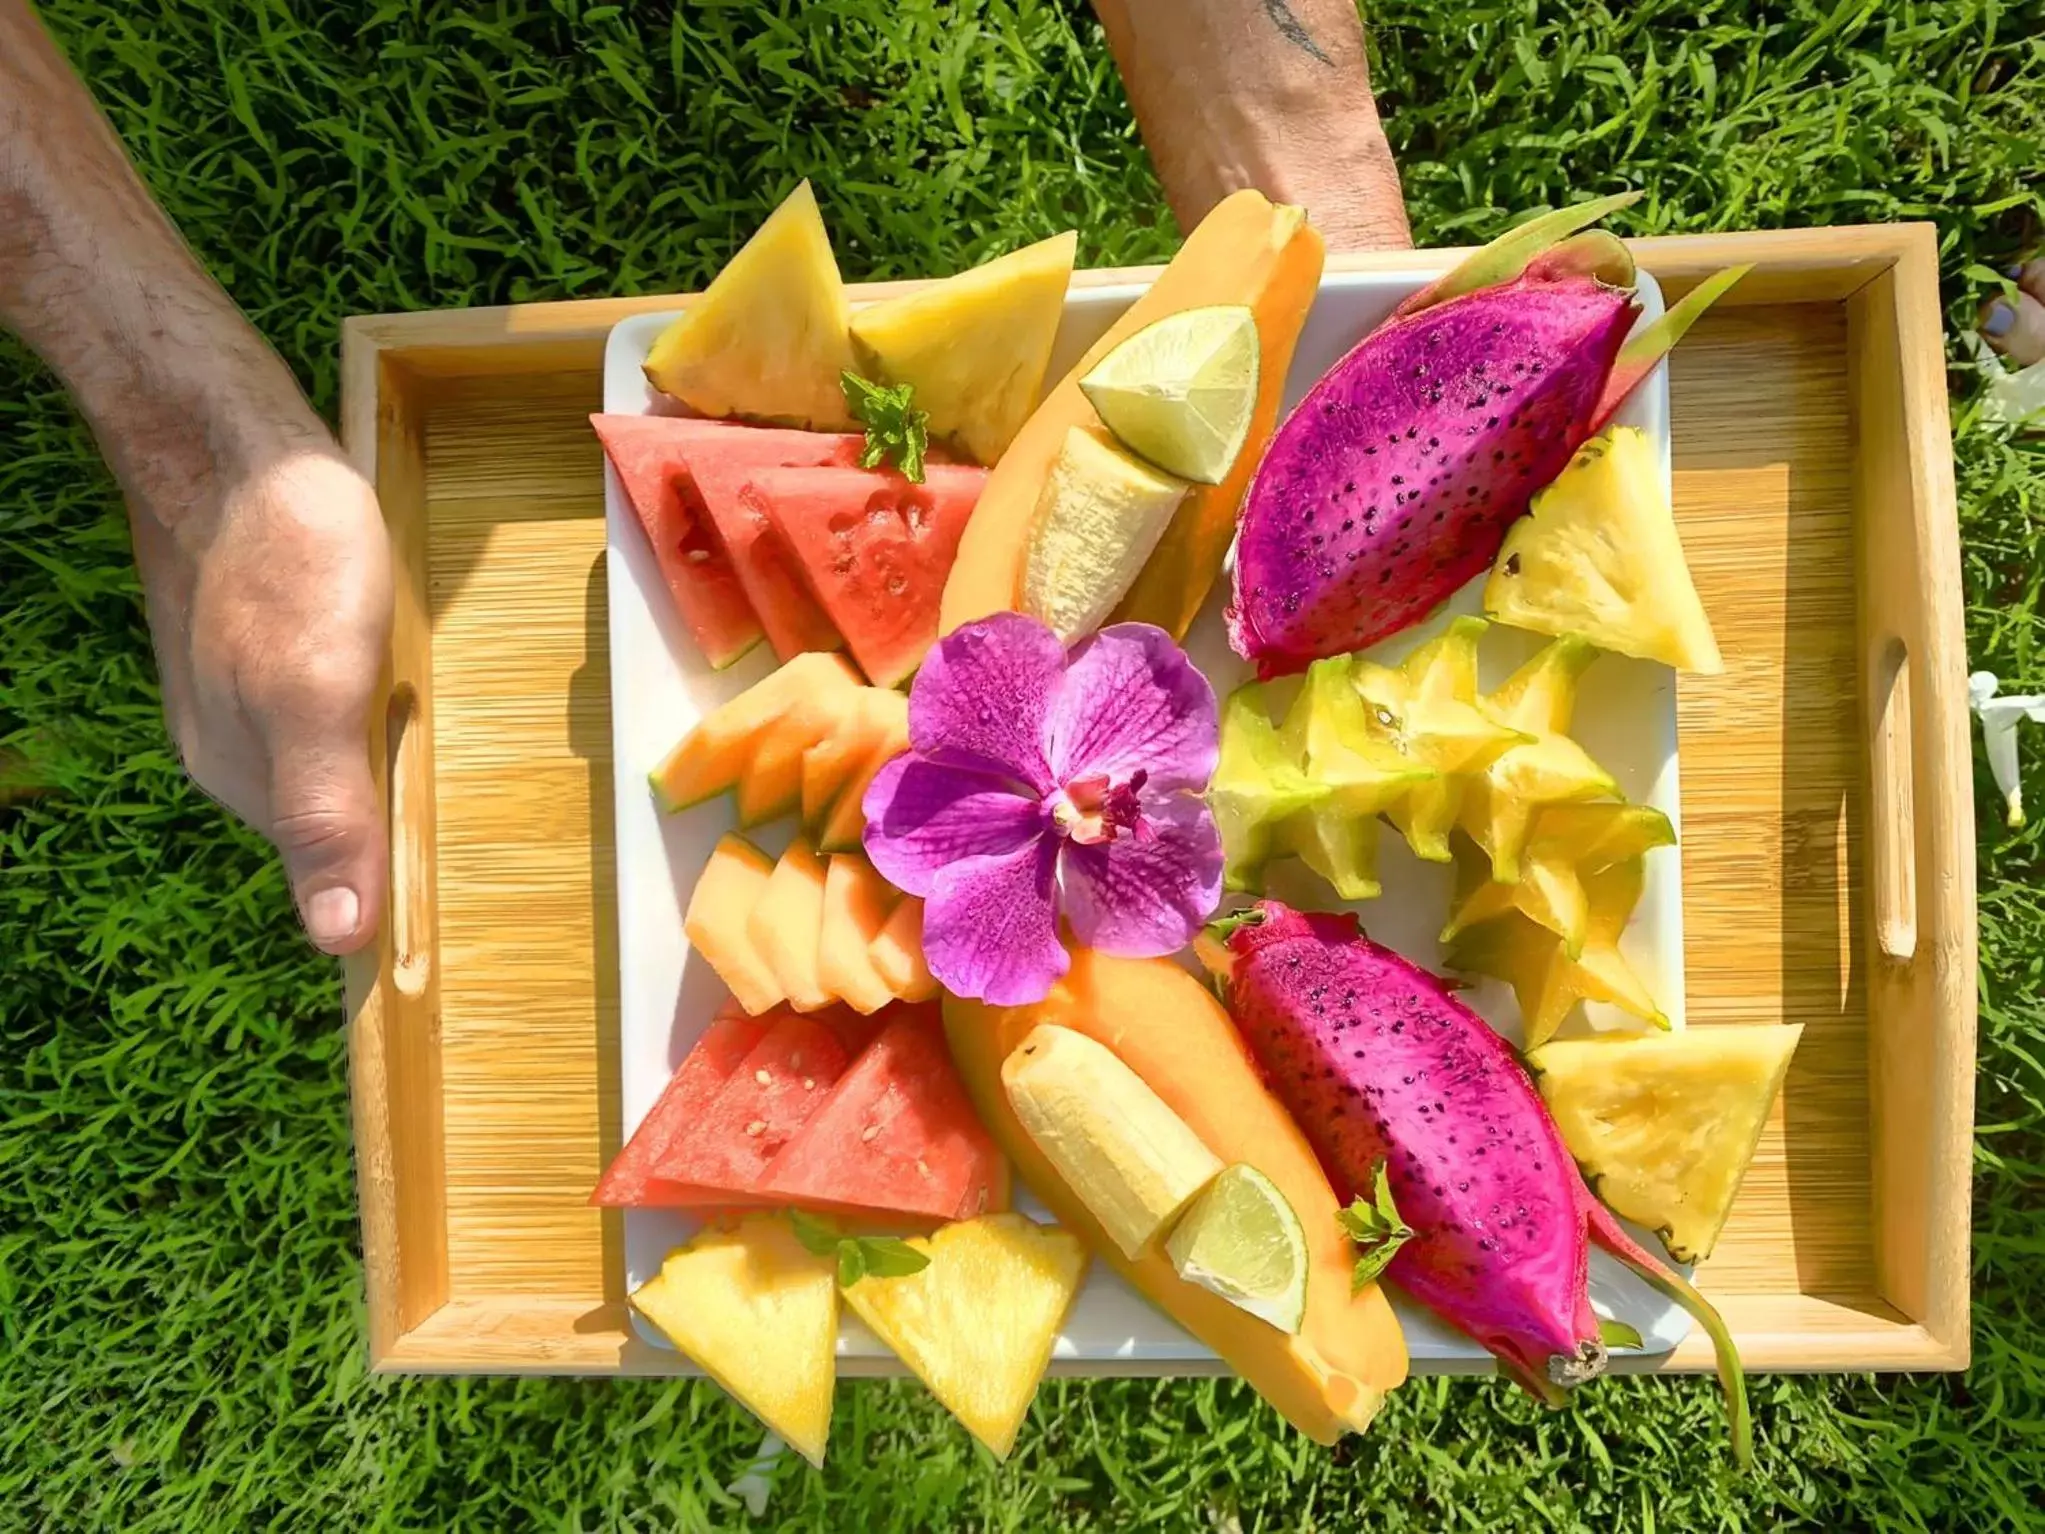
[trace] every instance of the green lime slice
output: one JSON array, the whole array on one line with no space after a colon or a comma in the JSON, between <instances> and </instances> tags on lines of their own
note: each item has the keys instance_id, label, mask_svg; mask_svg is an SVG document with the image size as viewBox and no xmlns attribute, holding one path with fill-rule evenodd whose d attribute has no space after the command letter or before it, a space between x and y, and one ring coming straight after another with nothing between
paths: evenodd
<instances>
[{"instance_id":1,"label":"green lime slice","mask_svg":"<svg viewBox=\"0 0 2045 1534\"><path fill-rule=\"evenodd\" d=\"M1109 430L1134 452L1166 471L1197 483L1216 484L1225 478L1243 447L1259 392L1260 344L1253 313L1246 305L1221 305L1181 310L1138 331L1108 353L1079 384Z\"/></svg>"},{"instance_id":2,"label":"green lime slice","mask_svg":"<svg viewBox=\"0 0 2045 1534\"><path fill-rule=\"evenodd\" d=\"M1244 1163L1227 1167L1191 1205L1166 1242L1166 1251L1179 1275L1289 1334L1299 1333L1306 1299L1308 1256L1304 1230L1288 1200L1264 1174Z\"/></svg>"}]
</instances>

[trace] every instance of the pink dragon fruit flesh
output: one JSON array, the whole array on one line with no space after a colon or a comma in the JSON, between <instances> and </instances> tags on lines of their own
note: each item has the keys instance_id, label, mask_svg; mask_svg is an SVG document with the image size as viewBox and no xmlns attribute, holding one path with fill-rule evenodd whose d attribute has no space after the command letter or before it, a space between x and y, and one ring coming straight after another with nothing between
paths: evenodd
<instances>
[{"instance_id":1,"label":"pink dragon fruit flesh","mask_svg":"<svg viewBox=\"0 0 2045 1534\"><path fill-rule=\"evenodd\" d=\"M1598 230L1554 242L1633 199L1625 193L1545 215L1515 229L1406 302L1327 373L1279 427L1249 487L1240 526L1227 618L1231 643L1265 678L1299 671L1318 658L1355 651L1417 623L1494 560L1507 530L1653 364L1614 371L1637 314L1632 263L1619 240Z\"/></svg>"},{"instance_id":2,"label":"pink dragon fruit flesh","mask_svg":"<svg viewBox=\"0 0 2045 1534\"><path fill-rule=\"evenodd\" d=\"M1737 1458L1751 1458L1751 1430L1737 1352L1718 1314L1692 1287L1637 1245L1590 1194L1534 1086L1510 1047L1438 978L1362 935L1353 914L1301 914L1272 900L1214 924L1200 951L1224 982L1228 1008L1273 1090L1306 1134L1342 1200L1370 1197L1382 1168L1400 1219L1413 1232L1391 1257L1386 1277L1498 1357L1505 1371L1549 1405L1562 1405L1568 1389L1600 1375L1608 1362L1586 1283L1593 1240L1698 1319L1716 1346Z\"/></svg>"}]
</instances>

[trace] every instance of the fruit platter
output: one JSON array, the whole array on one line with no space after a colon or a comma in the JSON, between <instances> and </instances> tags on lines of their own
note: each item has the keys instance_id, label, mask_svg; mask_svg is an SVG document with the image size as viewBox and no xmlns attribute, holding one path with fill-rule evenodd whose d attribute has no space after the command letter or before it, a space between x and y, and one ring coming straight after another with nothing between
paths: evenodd
<instances>
[{"instance_id":1,"label":"fruit platter","mask_svg":"<svg viewBox=\"0 0 2045 1534\"><path fill-rule=\"evenodd\" d=\"M1048 1365L1218 1359L1317 1442L1364 1429L1411 1369L1497 1367L1551 1407L1700 1326L1716 1350L1736 1458L1752 1453L1740 1359L1724 1324L1684 1275L1709 1256L1799 1044L1795 1023L1685 1028L1676 677L1725 666L1674 526L1665 357L1745 268L1714 271L1670 307L1598 221L1629 200L1613 197L1529 219L1451 270L1332 275L1304 214L1245 192L1220 203L1147 287L1073 287L1074 236L1049 239L890 301L850 305L814 197L799 187L686 311L635 316L611 330L595 434L604 447L619 931L621 1145L588 1198L624 1212L626 1282L641 1335L677 1350L814 1462L824 1458L838 1360L896 1358L996 1455L1010 1452Z\"/></svg>"}]
</instances>

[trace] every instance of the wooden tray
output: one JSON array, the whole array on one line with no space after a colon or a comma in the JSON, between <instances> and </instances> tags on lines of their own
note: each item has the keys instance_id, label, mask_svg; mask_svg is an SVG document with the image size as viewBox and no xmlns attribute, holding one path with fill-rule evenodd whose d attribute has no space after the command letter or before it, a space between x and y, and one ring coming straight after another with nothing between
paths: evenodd
<instances>
[{"instance_id":1,"label":"wooden tray","mask_svg":"<svg viewBox=\"0 0 2045 1534\"><path fill-rule=\"evenodd\" d=\"M1683 679L1680 701L1689 1018L1693 1024L1798 1020L1806 1027L1785 1091L1717 1252L1700 1276L1754 1369L1958 1369L1968 1361L1968 1241L1976 948L1972 798L1958 554L1933 231L1917 225L1646 240L1632 249L1673 298L1722 265L1757 266L1676 352L1672 376L1677 508L1690 561L1730 665L1723 678ZM347 969L352 1076L373 1364L404 1371L676 1372L678 1357L636 1341L626 1324L619 1217L585 1207L585 1194L618 1140L616 925L600 451L584 417L598 407L603 341L618 318L677 304L657 297L351 319L343 337L343 438L378 488L393 540L398 590L389 711L373 733L392 811L393 912L378 946ZM1708 1369L1709 1346L1696 1334L1658 1368ZM1409 255L1335 258L1332 270L1412 264ZM1078 284L1127 282L1148 272L1078 273Z\"/></svg>"}]
</instances>

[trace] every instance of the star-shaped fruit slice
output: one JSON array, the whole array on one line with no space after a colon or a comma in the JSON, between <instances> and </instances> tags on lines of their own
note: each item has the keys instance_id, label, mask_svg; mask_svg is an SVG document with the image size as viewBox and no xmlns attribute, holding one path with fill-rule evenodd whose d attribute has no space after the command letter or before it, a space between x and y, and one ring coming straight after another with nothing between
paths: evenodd
<instances>
[{"instance_id":1,"label":"star-shaped fruit slice","mask_svg":"<svg viewBox=\"0 0 2045 1534\"><path fill-rule=\"evenodd\" d=\"M1512 986L1522 1014L1524 1049L1534 1049L1553 1037L1580 1002L1588 1000L1611 1003L1656 1028L1669 1029L1668 1019L1619 949L1618 941L1644 887L1642 859L1634 858L1584 878L1589 910L1586 936L1580 955L1572 960L1562 939L1515 910L1462 932L1446 951L1445 960L1450 968L1491 976Z\"/></svg>"},{"instance_id":2,"label":"star-shaped fruit slice","mask_svg":"<svg viewBox=\"0 0 2045 1534\"><path fill-rule=\"evenodd\" d=\"M1374 734L1414 762L1433 769L1437 775L1417 783L1386 809L1390 819L1403 832L1416 855L1433 862L1450 860L1449 836L1463 798L1463 775L1483 769L1510 746L1533 740L1483 711L1477 704L1478 642L1489 626L1482 618L1459 617L1438 637L1415 648L1396 668L1358 658L1352 663L1351 680L1364 705L1366 722Z\"/></svg>"},{"instance_id":3,"label":"star-shaped fruit slice","mask_svg":"<svg viewBox=\"0 0 2045 1534\"><path fill-rule=\"evenodd\" d=\"M1224 848L1224 886L1231 891L1261 892L1264 865L1275 852L1275 831L1293 817L1309 810L1329 796L1329 785L1310 780L1268 716L1264 685L1252 682L1233 691L1225 702L1220 730L1220 753L1207 796Z\"/></svg>"},{"instance_id":4,"label":"star-shaped fruit slice","mask_svg":"<svg viewBox=\"0 0 2045 1534\"><path fill-rule=\"evenodd\" d=\"M1457 820L1491 859L1493 879L1504 884L1519 882L1521 862L1535 812L1545 806L1618 796L1618 784L1568 733L1579 678L1598 653L1585 639L1565 635L1547 645L1480 703L1496 722L1533 738L1507 748L1468 782Z\"/></svg>"},{"instance_id":5,"label":"star-shaped fruit slice","mask_svg":"<svg viewBox=\"0 0 2045 1534\"><path fill-rule=\"evenodd\" d=\"M1327 786L1326 797L1294 815L1281 829L1282 843L1348 900L1370 899L1381 893L1376 874L1377 815L1420 784L1437 778L1437 770L1409 757L1375 731L1365 702L1351 683L1349 661L1343 656L1314 661L1279 733L1282 746L1309 780Z\"/></svg>"},{"instance_id":6,"label":"star-shaped fruit slice","mask_svg":"<svg viewBox=\"0 0 2045 1534\"><path fill-rule=\"evenodd\" d=\"M1587 937L1590 908L1583 877L1675 842L1675 832L1665 813L1647 806L1618 803L1548 805L1537 812L1522 860L1520 882L1508 886L1491 879L1488 859L1466 843L1457 847L1458 887L1450 919L1440 935L1443 942L1450 942L1461 932L1514 909L1562 939L1569 958L1580 958Z\"/></svg>"}]
</instances>

